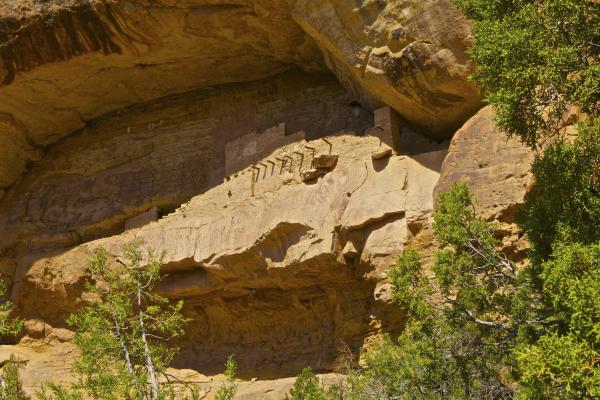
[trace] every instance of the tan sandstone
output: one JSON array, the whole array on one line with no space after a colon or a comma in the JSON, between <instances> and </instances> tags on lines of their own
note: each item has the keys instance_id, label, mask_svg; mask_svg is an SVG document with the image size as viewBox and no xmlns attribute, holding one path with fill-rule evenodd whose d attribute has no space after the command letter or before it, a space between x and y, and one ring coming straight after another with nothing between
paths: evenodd
<instances>
[{"instance_id":1,"label":"tan sandstone","mask_svg":"<svg viewBox=\"0 0 600 400\"><path fill-rule=\"evenodd\" d=\"M491 108L480 109L478 90L467 78L474 68L465 51L472 41L469 22L446 0L233 0L0 0L0 272L9 284L15 313L25 320L25 331L16 344L0 346L0 361L13 352L28 361L22 373L26 390L31 393L47 379L67 383L74 379L69 367L76 354L65 318L83 305L89 255L102 246L109 251L113 265L125 243L141 237L147 246L166 251L165 279L156 290L173 300L183 299L190 323L171 373L200 384L209 400L221 382L224 360L235 353L241 379L238 399L280 399L293 383L293 376L305 365L324 372L335 370L341 347L352 350L354 358L384 332L400 334L405 320L404 312L395 302L386 273L406 245L417 248L428 260L436 249L430 228L435 196L457 180L467 180L474 193L480 215L497 223L498 232L507 235L502 245L514 260L522 261L527 244L513 220L530 184L531 152L515 139L508 139L494 126ZM321 377L331 383L344 378L329 373Z\"/></svg>"},{"instance_id":2,"label":"tan sandstone","mask_svg":"<svg viewBox=\"0 0 600 400\"><path fill-rule=\"evenodd\" d=\"M364 105L373 109L388 104L425 134L438 138L447 137L480 105L477 89L465 79L473 67L463 52L472 40L468 22L445 0L414 1L410 0L372 1L241 0L234 2L222 0L50 0L42 2L31 0L0 0L0 191L19 180L29 162L41 159L46 146L77 131L96 118L109 112L169 95L226 83L255 81L295 67L310 72L331 70L345 87L351 89Z\"/></svg>"},{"instance_id":3,"label":"tan sandstone","mask_svg":"<svg viewBox=\"0 0 600 400\"><path fill-rule=\"evenodd\" d=\"M356 352L382 331L399 332L403 322L403 311L376 290L397 255L410 239L409 222L429 219L433 205L432 193L445 152L438 151L412 156L395 156L385 160L372 161L371 153L382 145L379 138L346 133L327 137L334 153L339 154L338 166L318 181L302 183L300 173L310 167L308 162L296 165L293 171L275 169L257 180L250 167L192 200L172 214L148 225L116 236L87 243L58 255L45 257L32 263L15 287L15 301L25 318L45 321L47 335L64 325L64 318L80 306L87 259L93 250L101 246L117 258L122 245L135 237L143 239L148 246L167 251L165 270L169 275L158 291L172 298L185 300L185 312L192 320L174 366L210 374L219 373L228 354L236 354L242 378L277 378L295 374L302 366L310 365L318 370L334 368L339 345L345 344ZM324 140L300 141L275 150L262 161L275 160L310 146L319 154L329 152L329 146ZM356 257L344 257L344 249L350 241L355 248Z\"/></svg>"},{"instance_id":4,"label":"tan sandstone","mask_svg":"<svg viewBox=\"0 0 600 400\"><path fill-rule=\"evenodd\" d=\"M75 245L103 236L122 232L128 221L156 206L159 215L167 214L194 196L222 182L225 177L256 162L256 158L241 159L235 152L230 156L228 149L242 138L266 137L272 131L288 138L300 130L310 137L346 130L362 131L373 124L373 117L364 109L349 105L351 98L330 74L308 74L297 71L292 71L270 78L250 83L223 86L191 92L136 106L98 119L73 135L48 148L45 157L31 166L29 173L0 200L0 260L7 254L33 253ZM276 137L253 144L262 152L270 153L282 143ZM229 157L241 160L232 163Z\"/></svg>"},{"instance_id":5,"label":"tan sandstone","mask_svg":"<svg viewBox=\"0 0 600 400\"><path fill-rule=\"evenodd\" d=\"M485 219L498 222L497 226L498 234L505 236L502 243L504 251L515 260L523 260L528 247L526 239L516 226L515 215L524 202L532 177L530 169L535 153L515 137L508 138L494 123L493 109L489 106L482 109L474 116L457 132L453 138L441 171L440 179L435 189L435 195L450 188L451 184L456 181L466 181L473 193L478 214Z\"/></svg>"}]
</instances>

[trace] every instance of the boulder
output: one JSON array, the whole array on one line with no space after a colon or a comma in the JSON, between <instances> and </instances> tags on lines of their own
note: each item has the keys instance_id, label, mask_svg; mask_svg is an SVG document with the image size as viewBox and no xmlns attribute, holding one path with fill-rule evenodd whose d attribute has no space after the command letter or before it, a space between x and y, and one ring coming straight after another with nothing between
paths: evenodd
<instances>
[{"instance_id":1,"label":"boulder","mask_svg":"<svg viewBox=\"0 0 600 400\"><path fill-rule=\"evenodd\" d=\"M393 155L393 151L392 149L388 147L384 147L384 148L376 150L371 154L371 158L374 160L379 160L383 159L388 158Z\"/></svg>"},{"instance_id":2,"label":"boulder","mask_svg":"<svg viewBox=\"0 0 600 400\"><path fill-rule=\"evenodd\" d=\"M310 1L296 0L292 15L298 23L314 40L323 53L325 62L342 83L373 109L385 104L395 110L410 123L432 137L440 139L450 137L480 106L480 99L476 85L467 79L475 64L466 56L466 49L474 42L469 21L452 5L450 0L430 0L410 1L406 0L368 1L328 0Z\"/></svg>"},{"instance_id":3,"label":"boulder","mask_svg":"<svg viewBox=\"0 0 600 400\"><path fill-rule=\"evenodd\" d=\"M338 155L328 154L322 154L317 156L313 160L313 168L320 169L332 169L336 166L338 159Z\"/></svg>"},{"instance_id":4,"label":"boulder","mask_svg":"<svg viewBox=\"0 0 600 400\"><path fill-rule=\"evenodd\" d=\"M493 109L489 106L482 109L468 121L464 125L455 135L452 140L441 170L440 179L436 186L434 194L435 198L440 192L449 190L453 182L460 181L466 181L474 194L477 210L485 219L514 222L514 213L523 202L532 178L530 169L535 153L516 137L509 137L498 129L494 121L494 114Z\"/></svg>"},{"instance_id":5,"label":"boulder","mask_svg":"<svg viewBox=\"0 0 600 400\"><path fill-rule=\"evenodd\" d=\"M467 182L473 194L478 215L487 220L496 222L495 226L498 236L502 237L501 249L514 262L525 262L529 246L525 236L520 230L515 220L516 214L523 205L532 180L530 168L535 155L534 151L522 143L515 137L508 137L498 129L494 121L494 112L489 106L482 109L465 124L456 134L453 139L441 170L440 178L433 193L436 199L440 192L449 190L453 182L460 181Z\"/></svg>"},{"instance_id":6,"label":"boulder","mask_svg":"<svg viewBox=\"0 0 600 400\"><path fill-rule=\"evenodd\" d=\"M327 169L317 168L313 168L301 172L301 180L304 182L310 181L318 178L326 174L327 173Z\"/></svg>"}]
</instances>

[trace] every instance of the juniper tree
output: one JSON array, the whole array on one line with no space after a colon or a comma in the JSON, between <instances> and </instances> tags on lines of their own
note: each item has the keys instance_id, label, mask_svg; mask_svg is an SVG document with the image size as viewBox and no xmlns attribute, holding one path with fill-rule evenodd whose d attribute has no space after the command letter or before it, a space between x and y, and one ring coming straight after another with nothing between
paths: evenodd
<instances>
[{"instance_id":1,"label":"juniper tree","mask_svg":"<svg viewBox=\"0 0 600 400\"><path fill-rule=\"evenodd\" d=\"M2 362L2 373L0 373L0 400L5 399L13 399L18 400L26 398L22 390L19 375L19 368L23 365L23 361L11 355L9 359ZM0 304L0 337L13 337L19 334L23 327L23 321L17 318L11 317L12 304L9 300ZM0 298L5 297L7 292L7 287L4 281L0 279Z\"/></svg>"},{"instance_id":2,"label":"juniper tree","mask_svg":"<svg viewBox=\"0 0 600 400\"><path fill-rule=\"evenodd\" d=\"M418 254L411 250L404 252L389 273L396 299L408 309L408 324L395 345L387 339L367 353L366 362L369 368L354 381L359 393L376 392L377 396L355 398L449 399L493 399L504 398L535 399L591 399L600 396L600 236L592 227L600 221L596 214L597 200L592 193L596 171L581 167L597 156L597 146L590 147L590 134L597 138L598 131L587 132L571 144L555 144L562 149L548 152L536 162L535 173L554 168L557 154L574 162L562 163L561 173L550 173L547 180L542 175L535 185L564 185L579 188L574 192L557 190L540 197L532 196L526 208L534 214L564 207L576 215L562 213L552 218L526 218L526 228L546 233L532 241L538 246L550 240L550 252L533 258L533 266L517 269L498 249L491 225L474 215L470 193L465 184L454 184L450 191L441 195L434 217L434 236L439 247L431 271L425 271ZM549 177L562 175L571 178L555 181ZM575 210L576 204L585 204L584 210ZM572 223L583 219L590 221L583 225Z\"/></svg>"},{"instance_id":3,"label":"juniper tree","mask_svg":"<svg viewBox=\"0 0 600 400\"><path fill-rule=\"evenodd\" d=\"M491 224L477 217L470 191L465 183L455 183L449 192L441 193L434 216L434 236L439 249L430 272L425 271L417 252L409 249L401 255L396 266L388 272L394 287L394 296L407 310L409 318L405 332L398 340L398 347L392 351L394 347L389 341L376 348L366 360L381 370L383 376L390 375L385 381L386 392L402 399L458 398L463 399L512 399L512 390L503 382L502 370L511 368L510 351L519 333L519 324L530 316L524 305L533 300L527 290L527 277L521 275L511 261L497 249L498 243Z\"/></svg>"},{"instance_id":4,"label":"juniper tree","mask_svg":"<svg viewBox=\"0 0 600 400\"><path fill-rule=\"evenodd\" d=\"M550 257L556 243L577 243L591 244L600 240L600 118L581 123L580 134L571 142L559 141L551 145L533 161L532 171L535 178L526 203L524 212L521 216L521 223L532 245L533 262L537 265Z\"/></svg>"},{"instance_id":5,"label":"juniper tree","mask_svg":"<svg viewBox=\"0 0 600 400\"><path fill-rule=\"evenodd\" d=\"M535 147L541 139L554 133L557 127L562 125L565 110L570 106L577 106L592 119L600 116L600 1L590 0L453 0L474 22L473 30L476 41L469 53L476 63L476 70L472 78L480 85L486 100L495 108L497 124L507 133L519 136L528 144Z\"/></svg>"},{"instance_id":6,"label":"juniper tree","mask_svg":"<svg viewBox=\"0 0 600 400\"><path fill-rule=\"evenodd\" d=\"M319 378L315 375L310 367L305 367L300 373L296 379L293 386L290 390L289 394L285 395L284 400L327 400L328 396L327 392L321 382Z\"/></svg>"},{"instance_id":7,"label":"juniper tree","mask_svg":"<svg viewBox=\"0 0 600 400\"><path fill-rule=\"evenodd\" d=\"M579 243L557 245L550 259L542 264L541 278L543 282L543 296L548 305L549 321L553 322L537 340L531 342L525 341L519 344L515 352L518 361L521 386L519 396L524 399L594 399L600 397L600 241L589 245Z\"/></svg>"},{"instance_id":8,"label":"juniper tree","mask_svg":"<svg viewBox=\"0 0 600 400\"><path fill-rule=\"evenodd\" d=\"M38 395L42 399L78 399L84 396L95 399L157 400L171 398L196 398L198 389L188 385L186 394L175 391L173 378L165 372L179 348L172 341L182 335L187 321L182 314L183 301L172 304L167 298L157 295L154 290L161 277L160 270L164 255L150 250L145 254L141 249L142 242L134 241L124 247L119 267L109 265L107 252L101 249L96 252L89 264L89 271L94 281L86 284L86 292L92 299L80 312L69 317L68 322L76 331L73 341L81 353L74 364L74 370L80 378L69 390L50 384Z\"/></svg>"},{"instance_id":9,"label":"juniper tree","mask_svg":"<svg viewBox=\"0 0 600 400\"><path fill-rule=\"evenodd\" d=\"M519 368L521 388L520 397L528 399L541 399L550 398L575 399L598 398L600 393L600 134L600 118L582 123L579 136L572 142L556 142L534 161L533 170L535 180L523 214L521 223L532 244L532 265L529 269L535 278L535 286L540 293L544 308L538 315L546 321L543 331L520 342L515 352Z\"/></svg>"},{"instance_id":10,"label":"juniper tree","mask_svg":"<svg viewBox=\"0 0 600 400\"><path fill-rule=\"evenodd\" d=\"M576 140L558 137L535 160L532 168L534 182L525 205L525 211L520 222L532 245L530 256L531 266L524 272L530 276L530 289L539 296L535 319L544 322L535 329L523 329L517 347L512 352L517 361L518 397L530 399L555 398L573 399L598 397L600 381L599 342L596 332L600 331L600 310L597 303L600 293L597 283L600 266L597 262L600 233L600 1L594 0L453 0L474 22L475 43L470 53L478 65L473 78L480 84L486 99L495 108L497 124L507 133L517 135L532 147L537 147L546 136L555 134L556 128L573 121L562 121L567 107L576 106L584 113L579 118Z\"/></svg>"},{"instance_id":11,"label":"juniper tree","mask_svg":"<svg viewBox=\"0 0 600 400\"><path fill-rule=\"evenodd\" d=\"M3 362L2 368L0 390L0 400L25 400L30 399L23 390L19 372L20 368L26 364L26 361L19 358L13 355L11 355L9 359Z\"/></svg>"},{"instance_id":12,"label":"juniper tree","mask_svg":"<svg viewBox=\"0 0 600 400\"><path fill-rule=\"evenodd\" d=\"M0 304L0 337L13 337L19 334L23 327L23 321L17 318L11 317L11 310L13 306L10 301L5 301ZM7 287L5 282L0 279L0 298L4 298L7 293Z\"/></svg>"}]
</instances>

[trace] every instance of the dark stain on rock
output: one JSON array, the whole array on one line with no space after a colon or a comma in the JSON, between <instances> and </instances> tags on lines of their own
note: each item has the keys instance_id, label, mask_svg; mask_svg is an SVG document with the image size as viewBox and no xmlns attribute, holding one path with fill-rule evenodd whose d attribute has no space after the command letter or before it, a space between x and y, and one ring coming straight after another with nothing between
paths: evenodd
<instances>
[{"instance_id":1,"label":"dark stain on rock","mask_svg":"<svg viewBox=\"0 0 600 400\"><path fill-rule=\"evenodd\" d=\"M385 64L385 69L389 76L391 81L395 82L399 86L403 80L415 80L417 75L427 70L427 67L419 50L414 45L410 45L404 48L400 57L382 57L382 64Z\"/></svg>"},{"instance_id":2,"label":"dark stain on rock","mask_svg":"<svg viewBox=\"0 0 600 400\"><path fill-rule=\"evenodd\" d=\"M0 86L8 85L14 80L16 73L29 71L41 65L59 61L64 61L83 54L101 51L106 55L113 54L121 54L121 47L115 43L113 32L114 27L108 26L88 3L72 9L58 11L45 17L40 17L22 24L12 19L6 19L0 20L0 76L2 80ZM106 8L108 23L114 23L110 16L110 9Z\"/></svg>"}]
</instances>

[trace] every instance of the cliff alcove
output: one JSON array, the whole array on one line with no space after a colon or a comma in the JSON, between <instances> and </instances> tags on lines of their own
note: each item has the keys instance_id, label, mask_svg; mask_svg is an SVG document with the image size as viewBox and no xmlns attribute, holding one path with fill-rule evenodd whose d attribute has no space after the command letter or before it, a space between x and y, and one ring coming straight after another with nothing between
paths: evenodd
<instances>
[{"instance_id":1,"label":"cliff alcove","mask_svg":"<svg viewBox=\"0 0 600 400\"><path fill-rule=\"evenodd\" d=\"M275 0L0 0L0 272L9 282L16 313L26 320L24 335L17 344L1 346L0 354L18 353L29 360L23 382L30 392L50 377L70 381L69 364L74 355L65 318L81 306L87 260L96 248L106 247L114 263L123 245L137 236L149 246L166 252L165 279L159 291L172 299L185 299L185 315L192 319L174 367L211 375L219 373L228 354L236 354L242 378L278 379L291 376L307 364L320 371L333 371L340 346L348 346L355 354L383 332L398 333L403 327L404 312L392 302L385 273L405 246L417 246L426 253L433 245L429 232L435 192L459 176L488 189L475 191L488 218L500 219L506 229L516 229L505 211L522 201L529 177L525 163L532 157L516 140L507 141L494 126L490 109L482 109L477 88L466 79L473 67L464 50L472 43L469 22L446 0L409 1ZM247 390L268 399L290 386L286 379ZM312 168L318 156L338 156L328 168ZM474 168L471 160L485 158L485 168ZM517 232L509 246L521 246Z\"/></svg>"}]
</instances>

